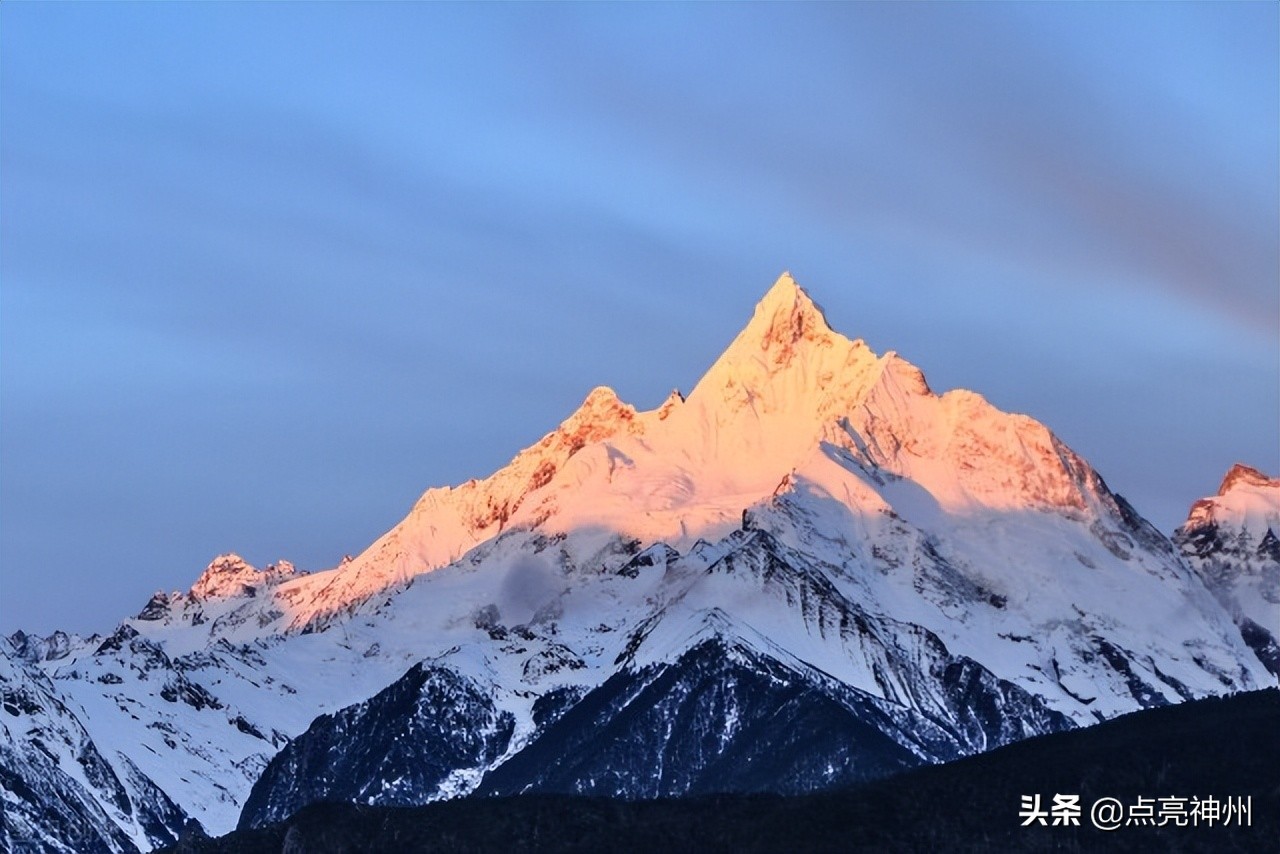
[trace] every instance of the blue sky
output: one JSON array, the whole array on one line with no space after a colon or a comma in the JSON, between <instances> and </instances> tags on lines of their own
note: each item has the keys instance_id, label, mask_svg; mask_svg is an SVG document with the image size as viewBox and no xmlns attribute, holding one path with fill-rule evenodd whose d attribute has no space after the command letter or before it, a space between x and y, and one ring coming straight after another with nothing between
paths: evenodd
<instances>
[{"instance_id":1,"label":"blue sky","mask_svg":"<svg viewBox=\"0 0 1280 854\"><path fill-rule=\"evenodd\" d=\"M791 269L840 331L919 364L936 390L962 386L1045 421L1166 532L1238 460L1280 471L1280 235L1276 4L5 4L0 11L0 629L103 631L139 609L154 589L185 589L214 554L233 549L259 565L282 556L315 570L359 551L404 514L424 488L486 475L565 418L595 384L608 384L641 408L694 385L780 271Z\"/></svg>"}]
</instances>

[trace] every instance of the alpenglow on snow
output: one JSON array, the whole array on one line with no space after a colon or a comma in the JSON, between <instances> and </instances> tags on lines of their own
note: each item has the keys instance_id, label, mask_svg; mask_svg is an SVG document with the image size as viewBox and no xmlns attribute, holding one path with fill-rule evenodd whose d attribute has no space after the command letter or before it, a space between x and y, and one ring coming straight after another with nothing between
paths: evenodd
<instances>
[{"instance_id":1,"label":"alpenglow on snow","mask_svg":"<svg viewBox=\"0 0 1280 854\"><path fill-rule=\"evenodd\" d=\"M1249 531L1260 538L1246 560L1189 522L1176 548L1045 426L1026 416L1001 412L972 391L934 392L914 365L832 331L818 305L785 273L757 305L750 321L685 398L675 392L656 410L639 411L602 386L560 425L488 478L426 492L399 523L352 560L308 575L284 561L260 571L234 555L220 555L186 593L158 594L107 638L14 636L0 643L5 715L1 715L5 847L30 839L42 850L135 850L172 842L193 821L212 834L275 821L316 800L405 805L469 795L549 791L638 798L722 791L804 792L971 754L1024 737L1089 724L1132 710L1275 684L1247 627L1276 614L1275 600L1239 602L1254 578L1275 578L1276 480L1248 480Z\"/></svg>"}]
</instances>

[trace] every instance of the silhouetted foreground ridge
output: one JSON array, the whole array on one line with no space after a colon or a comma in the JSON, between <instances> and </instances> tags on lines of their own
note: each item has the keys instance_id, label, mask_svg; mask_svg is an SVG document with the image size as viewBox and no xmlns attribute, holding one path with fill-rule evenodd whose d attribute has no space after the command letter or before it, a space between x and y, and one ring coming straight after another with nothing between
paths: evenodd
<instances>
[{"instance_id":1,"label":"silhouetted foreground ridge","mask_svg":"<svg viewBox=\"0 0 1280 854\"><path fill-rule=\"evenodd\" d=\"M801 796L719 796L639 802L554 796L462 799L413 808L378 808L318 803L271 827L235 832L219 839L184 839L177 852L248 852L521 851L992 851L1025 850L1086 851L1280 851L1280 691L1270 689L1222 699L1214 698L1134 713L1090 728L1035 738L980 755L846 790ZM1097 798L1114 797L1127 806L1143 798L1251 796L1250 826L1135 826L1104 833L1089 824L1089 807ZM1080 827L1021 826L1021 797L1039 793L1047 810L1055 794L1079 794L1084 808Z\"/></svg>"}]
</instances>

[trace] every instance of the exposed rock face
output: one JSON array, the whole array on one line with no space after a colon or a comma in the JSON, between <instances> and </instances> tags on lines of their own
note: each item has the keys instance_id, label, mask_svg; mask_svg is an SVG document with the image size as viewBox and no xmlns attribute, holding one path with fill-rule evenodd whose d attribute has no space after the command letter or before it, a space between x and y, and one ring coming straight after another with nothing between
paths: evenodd
<instances>
[{"instance_id":1,"label":"exposed rock face","mask_svg":"<svg viewBox=\"0 0 1280 854\"><path fill-rule=\"evenodd\" d=\"M506 751L515 724L512 714L498 710L473 682L448 669L417 664L400 679L364 703L318 718L304 733L283 749L268 765L247 799L239 825L256 826L282 820L309 803L336 800L367 804L400 805L417 804L456 794L467 771L488 766Z\"/></svg>"}]
</instances>

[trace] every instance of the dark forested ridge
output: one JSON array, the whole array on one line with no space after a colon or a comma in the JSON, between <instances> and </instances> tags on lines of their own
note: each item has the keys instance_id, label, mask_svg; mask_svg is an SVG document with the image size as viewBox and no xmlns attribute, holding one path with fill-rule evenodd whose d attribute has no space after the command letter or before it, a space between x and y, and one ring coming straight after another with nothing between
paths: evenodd
<instances>
[{"instance_id":1,"label":"dark forested ridge","mask_svg":"<svg viewBox=\"0 0 1280 854\"><path fill-rule=\"evenodd\" d=\"M984 754L845 790L802 796L739 795L634 802L548 795L463 799L410 808L378 808L329 804L308 806L284 822L215 839L185 839L176 850L186 852L222 852L541 851L792 851L799 850L956 851L1054 850L1077 851L1280 851L1280 690L1268 690L1138 712L1091 728L1034 738ZM1133 826L1106 833L1091 826L1088 807L1099 798L1112 796L1128 807L1144 798L1211 797L1221 800L1235 796L1251 797L1250 825ZM1021 826L1021 797L1039 794L1047 811L1055 794L1079 794L1084 807L1080 827Z\"/></svg>"}]
</instances>

